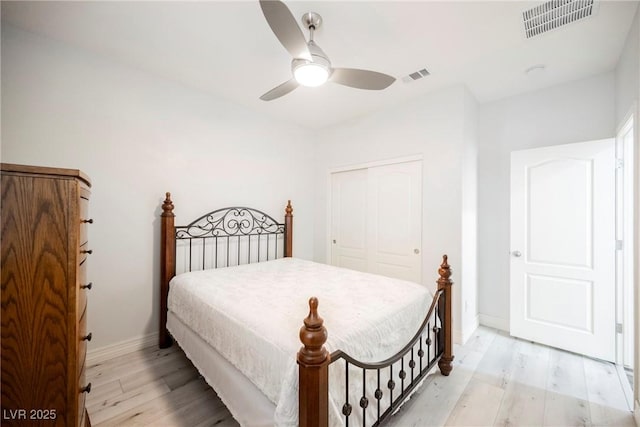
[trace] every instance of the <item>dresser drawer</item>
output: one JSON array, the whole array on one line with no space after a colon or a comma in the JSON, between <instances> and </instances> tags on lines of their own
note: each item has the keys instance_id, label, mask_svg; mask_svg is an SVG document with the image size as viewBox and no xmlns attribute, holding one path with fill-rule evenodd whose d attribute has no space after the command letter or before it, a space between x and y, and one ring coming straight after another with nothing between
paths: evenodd
<instances>
[{"instance_id":1,"label":"dresser drawer","mask_svg":"<svg viewBox=\"0 0 640 427\"><path fill-rule=\"evenodd\" d=\"M79 316L85 311L88 297L88 293L90 290L89 286L91 287L94 285L88 281L86 272L87 260L85 259L80 265L78 269L78 282L79 286L77 298L78 302L77 309L77 315Z\"/></svg>"},{"instance_id":2,"label":"dresser drawer","mask_svg":"<svg viewBox=\"0 0 640 427\"><path fill-rule=\"evenodd\" d=\"M85 245L88 241L88 234L87 230L88 228L88 224L86 223L82 223L81 221L79 228L80 232L79 233L80 237L79 238L80 245Z\"/></svg>"},{"instance_id":3,"label":"dresser drawer","mask_svg":"<svg viewBox=\"0 0 640 427\"><path fill-rule=\"evenodd\" d=\"M83 416L86 418L84 422L88 425L90 425L88 417L88 414L85 413L85 406L86 398L87 394L91 391L91 383L88 383L86 379L86 373L85 369L81 369L83 370L79 373L77 386L78 400L78 421L82 420ZM82 426L85 424L77 424Z\"/></svg>"},{"instance_id":4,"label":"dresser drawer","mask_svg":"<svg viewBox=\"0 0 640 427\"><path fill-rule=\"evenodd\" d=\"M87 313L86 306L78 323L78 357L77 361L78 371L78 377L79 381L80 381L84 372L88 341L84 339L87 335Z\"/></svg>"},{"instance_id":5,"label":"dresser drawer","mask_svg":"<svg viewBox=\"0 0 640 427\"><path fill-rule=\"evenodd\" d=\"M78 416L77 420L82 420L85 413L86 392L83 392L83 387L87 387L84 370L79 377L78 384ZM79 427L85 425L79 423ZM86 419L84 422L86 423Z\"/></svg>"},{"instance_id":6,"label":"dresser drawer","mask_svg":"<svg viewBox=\"0 0 640 427\"><path fill-rule=\"evenodd\" d=\"M78 257L79 255L79 263L81 264L86 261L87 257L92 253L92 251L89 246L89 242L85 242L81 247L80 245Z\"/></svg>"},{"instance_id":7,"label":"dresser drawer","mask_svg":"<svg viewBox=\"0 0 640 427\"><path fill-rule=\"evenodd\" d=\"M88 240L88 227L93 221L89 216L88 208L89 202L89 192L86 188L81 188L80 193L81 195L79 203L80 223L80 237L79 244L84 245Z\"/></svg>"}]
</instances>

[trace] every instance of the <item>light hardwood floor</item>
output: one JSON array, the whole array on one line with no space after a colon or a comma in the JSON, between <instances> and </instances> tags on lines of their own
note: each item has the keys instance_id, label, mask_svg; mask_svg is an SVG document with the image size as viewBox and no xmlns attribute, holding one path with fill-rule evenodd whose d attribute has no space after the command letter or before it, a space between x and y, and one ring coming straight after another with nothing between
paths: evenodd
<instances>
[{"instance_id":1,"label":"light hardwood floor","mask_svg":"<svg viewBox=\"0 0 640 427\"><path fill-rule=\"evenodd\" d=\"M451 426L606 426L635 427L634 422L615 366L551 348L512 338L501 332L480 326L465 346L455 346L455 366L450 376L431 375L425 383L392 419L390 425L394 427ZM93 386L91 393L87 396L87 406L93 426L238 426L213 390L209 388L178 346L163 350L151 348L89 366L87 375Z\"/></svg>"}]
</instances>

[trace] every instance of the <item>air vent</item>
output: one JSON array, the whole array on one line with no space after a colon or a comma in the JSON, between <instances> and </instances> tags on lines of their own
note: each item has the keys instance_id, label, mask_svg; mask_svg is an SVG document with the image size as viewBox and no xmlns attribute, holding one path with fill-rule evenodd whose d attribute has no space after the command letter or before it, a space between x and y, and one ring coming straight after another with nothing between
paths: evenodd
<instances>
[{"instance_id":1,"label":"air vent","mask_svg":"<svg viewBox=\"0 0 640 427\"><path fill-rule=\"evenodd\" d=\"M552 0L530 9L523 12L524 27L527 39L555 29L568 24L588 17L593 14L596 0Z\"/></svg>"},{"instance_id":2,"label":"air vent","mask_svg":"<svg viewBox=\"0 0 640 427\"><path fill-rule=\"evenodd\" d=\"M424 68L420 70L403 77L402 80L405 83L410 83L416 80L418 80L431 74L429 72L427 69Z\"/></svg>"}]
</instances>

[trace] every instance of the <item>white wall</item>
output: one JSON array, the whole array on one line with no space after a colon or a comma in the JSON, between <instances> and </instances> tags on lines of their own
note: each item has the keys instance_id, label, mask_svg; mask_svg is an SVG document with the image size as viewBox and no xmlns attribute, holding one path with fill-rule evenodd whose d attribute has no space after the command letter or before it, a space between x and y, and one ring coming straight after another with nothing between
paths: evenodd
<instances>
[{"instance_id":1,"label":"white wall","mask_svg":"<svg viewBox=\"0 0 640 427\"><path fill-rule=\"evenodd\" d=\"M628 114L638 99L638 92L640 89L639 67L640 45L640 7L638 9L628 35L620 58L615 71L615 77L616 81L615 86L616 106L615 113L617 127L622 125Z\"/></svg>"},{"instance_id":2,"label":"white wall","mask_svg":"<svg viewBox=\"0 0 640 427\"><path fill-rule=\"evenodd\" d=\"M464 342L479 324L477 299L478 289L477 263L478 245L478 139L478 104L470 92L465 91L464 97L462 171L462 216L461 220L462 232L461 252L462 258L461 275L464 286L462 290L462 319L464 323L463 330L466 334L461 338Z\"/></svg>"},{"instance_id":3,"label":"white wall","mask_svg":"<svg viewBox=\"0 0 640 427\"><path fill-rule=\"evenodd\" d=\"M615 74L611 72L582 80L481 105L479 112L479 145L478 168L479 187L478 200L478 277L479 289L478 298L481 323L507 330L509 323L509 233L510 151L607 138L615 136Z\"/></svg>"},{"instance_id":4,"label":"white wall","mask_svg":"<svg viewBox=\"0 0 640 427\"><path fill-rule=\"evenodd\" d=\"M330 171L335 168L416 155L420 155L424 158L423 175L423 208L422 267L423 283L434 289L442 254L447 253L453 269L454 291L454 332L459 340L473 331L463 331L464 326L472 323L461 320L462 295L468 287L475 288L473 270L466 271L470 283L466 282L460 267L465 264L462 260L463 221L462 217L463 207L473 199L474 190L469 191L463 202L463 184L468 178L463 176L464 154L468 154L467 159L473 159L473 133L475 101L465 88L459 86L430 94L425 98L385 110L351 122L320 132L316 151L317 165L316 172L315 259L321 262L327 262L329 177ZM468 301L467 305L471 317L475 319L475 301ZM463 255L471 258L475 255L472 251ZM471 147L465 152L465 144ZM469 115L467 122L465 112Z\"/></svg>"},{"instance_id":5,"label":"white wall","mask_svg":"<svg viewBox=\"0 0 640 427\"><path fill-rule=\"evenodd\" d=\"M165 190L173 193L177 224L183 224L215 208L231 205L250 205L282 219L287 198L293 200L295 218L294 255L304 258L313 258L312 232L314 208L311 143L303 130L290 125L273 122L245 109L143 72L113 63L91 54L3 25L2 32L2 162L78 168L90 175L93 184L90 211L95 222L90 228L90 245L93 250L88 269L88 277L94 284L89 301L89 328L93 333L90 350L156 332L158 323L159 231L158 215Z\"/></svg>"}]
</instances>

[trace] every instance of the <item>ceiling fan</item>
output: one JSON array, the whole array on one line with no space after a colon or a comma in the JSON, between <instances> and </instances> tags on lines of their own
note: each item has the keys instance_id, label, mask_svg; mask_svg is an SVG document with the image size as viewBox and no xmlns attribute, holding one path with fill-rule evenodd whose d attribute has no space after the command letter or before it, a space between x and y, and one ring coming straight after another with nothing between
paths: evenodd
<instances>
[{"instance_id":1,"label":"ceiling fan","mask_svg":"<svg viewBox=\"0 0 640 427\"><path fill-rule=\"evenodd\" d=\"M366 70L347 68L332 68L329 58L315 42L313 38L315 30L320 27L322 20L321 16L314 12L305 13L302 17L302 22L308 28L310 35L308 43L288 7L282 2L278 0L260 0L260 6L269 25L280 42L293 57L291 64L293 78L265 93L260 99L268 101L278 98L289 93L301 85L311 87L319 86L328 81L355 88L373 90L383 90L397 80L393 77L382 73Z\"/></svg>"}]
</instances>

